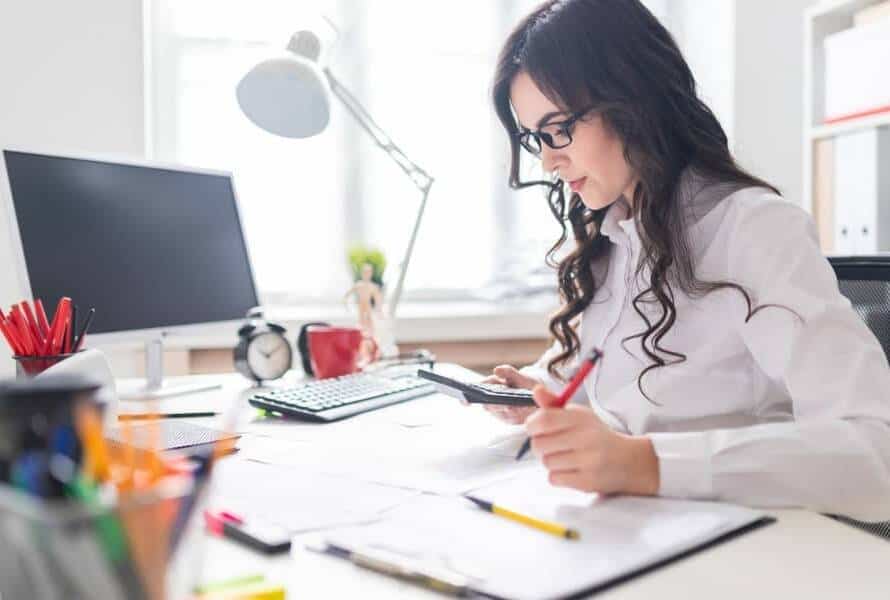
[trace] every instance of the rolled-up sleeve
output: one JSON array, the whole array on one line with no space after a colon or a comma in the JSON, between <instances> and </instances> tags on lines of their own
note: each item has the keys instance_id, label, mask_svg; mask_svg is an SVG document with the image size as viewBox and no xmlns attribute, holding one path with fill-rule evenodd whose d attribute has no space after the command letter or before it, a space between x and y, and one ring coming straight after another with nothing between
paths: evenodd
<instances>
[{"instance_id":1,"label":"rolled-up sleeve","mask_svg":"<svg viewBox=\"0 0 890 600\"><path fill-rule=\"evenodd\" d=\"M799 506L869 521L890 520L890 369L880 344L839 291L834 272L820 251L811 217L798 207L766 193L737 208L730 231L727 266L730 279L745 287L761 310L739 325L739 334L757 366L791 397L793 420L738 428L695 432L650 434L660 467L660 494L667 496L724 500L762 506Z\"/></svg>"}]
</instances>

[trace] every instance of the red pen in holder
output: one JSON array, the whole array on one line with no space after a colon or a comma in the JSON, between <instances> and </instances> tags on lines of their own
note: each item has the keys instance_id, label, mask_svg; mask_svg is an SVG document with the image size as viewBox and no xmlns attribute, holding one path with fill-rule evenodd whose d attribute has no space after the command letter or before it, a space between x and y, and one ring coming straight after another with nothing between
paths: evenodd
<instances>
[{"instance_id":1,"label":"red pen in holder","mask_svg":"<svg viewBox=\"0 0 890 600\"><path fill-rule=\"evenodd\" d=\"M34 300L34 310L26 300L12 307L7 317L0 309L0 332L12 351L19 376L35 376L81 350L86 333L95 313L95 309L90 310L79 331L75 331L77 327L77 312L70 298L64 296L59 301L51 322L47 317L41 299Z\"/></svg>"},{"instance_id":2,"label":"red pen in holder","mask_svg":"<svg viewBox=\"0 0 890 600\"><path fill-rule=\"evenodd\" d=\"M37 375L65 359L75 355L77 352L43 356L20 356L16 355L12 357L16 362L16 374L20 377L25 376L29 377Z\"/></svg>"}]
</instances>

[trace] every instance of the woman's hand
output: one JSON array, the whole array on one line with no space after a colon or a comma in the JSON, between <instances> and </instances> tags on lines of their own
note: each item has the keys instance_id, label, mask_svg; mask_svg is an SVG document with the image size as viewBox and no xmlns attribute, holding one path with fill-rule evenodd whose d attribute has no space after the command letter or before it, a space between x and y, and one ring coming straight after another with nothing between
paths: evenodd
<instances>
[{"instance_id":1,"label":"woman's hand","mask_svg":"<svg viewBox=\"0 0 890 600\"><path fill-rule=\"evenodd\" d=\"M590 407L569 404L564 408L551 408L558 398L540 384L534 388L534 399L540 408L524 422L532 441L531 447L548 470L550 483L557 486L574 488L582 491L606 494L622 493L638 495L656 495L659 487L658 461L650 440L645 437L628 436L614 431L602 422Z\"/></svg>"},{"instance_id":2,"label":"woman's hand","mask_svg":"<svg viewBox=\"0 0 890 600\"><path fill-rule=\"evenodd\" d=\"M532 389L541 383L537 380L521 373L515 367L508 365L502 365L495 368L492 375L483 380L483 383L494 383L517 388ZM511 424L522 424L537 409L533 407L520 407L486 404L484 408L499 419Z\"/></svg>"}]
</instances>

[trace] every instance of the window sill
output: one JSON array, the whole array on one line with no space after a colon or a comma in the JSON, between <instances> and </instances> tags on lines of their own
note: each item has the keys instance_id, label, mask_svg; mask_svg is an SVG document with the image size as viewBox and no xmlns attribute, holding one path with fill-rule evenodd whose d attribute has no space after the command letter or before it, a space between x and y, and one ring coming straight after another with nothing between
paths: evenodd
<instances>
[{"instance_id":1,"label":"window sill","mask_svg":"<svg viewBox=\"0 0 890 600\"><path fill-rule=\"evenodd\" d=\"M556 307L552 298L538 298L527 301L493 302L473 301L402 302L394 326L397 343L451 342L548 339L549 335L548 327L550 314ZM355 309L349 310L345 305L320 304L295 306L266 306L265 311L266 318L285 327L291 341L305 322L324 322L340 326L352 326L356 324ZM237 341L236 327L229 325L210 325L193 329L187 333L172 333L164 338L164 346L168 349L199 349L232 348ZM125 343L114 347L128 346L141 347L143 342Z\"/></svg>"}]
</instances>

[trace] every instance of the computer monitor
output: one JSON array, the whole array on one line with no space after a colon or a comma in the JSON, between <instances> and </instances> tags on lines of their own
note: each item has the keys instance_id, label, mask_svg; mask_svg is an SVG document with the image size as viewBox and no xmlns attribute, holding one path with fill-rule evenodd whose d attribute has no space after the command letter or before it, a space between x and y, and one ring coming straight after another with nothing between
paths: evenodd
<instances>
[{"instance_id":1,"label":"computer monitor","mask_svg":"<svg viewBox=\"0 0 890 600\"><path fill-rule=\"evenodd\" d=\"M161 337L170 334L181 334L209 324L232 323L232 330L259 303L248 253L243 233L231 174L146 163L124 162L3 150L9 184L13 246L17 252L20 283L30 298L40 298L49 310L63 295L73 298L83 315L89 307L97 308L88 339L100 345L137 337L146 341L148 388L156 397L191 391L183 388L161 389Z\"/></svg>"}]
</instances>

